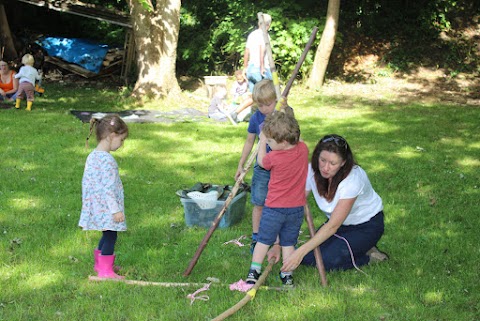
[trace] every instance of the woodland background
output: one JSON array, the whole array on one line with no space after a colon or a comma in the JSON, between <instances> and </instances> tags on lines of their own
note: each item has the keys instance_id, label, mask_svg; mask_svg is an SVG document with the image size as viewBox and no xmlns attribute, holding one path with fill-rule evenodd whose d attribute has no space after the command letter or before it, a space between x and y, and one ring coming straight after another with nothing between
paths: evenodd
<instances>
[{"instance_id":1,"label":"woodland background","mask_svg":"<svg viewBox=\"0 0 480 321\"><path fill-rule=\"evenodd\" d=\"M408 76L423 68L435 71L441 69L449 81L461 74L477 76L480 71L480 30L479 25L480 5L478 1L459 0L409 1L358 0L341 2L337 36L327 71L327 79L349 82L373 82L376 76ZM318 40L323 29L328 2L311 0L289 1L248 1L192 0L182 2L180 12L180 25L176 61L176 76L201 77L207 75L232 74L234 70L242 66L243 53L246 37L257 25L257 12L265 12L273 15L273 24L270 32L274 57L281 79L288 79L314 26L319 26ZM122 47L124 38L125 28L105 22L53 11L11 0L3 1L11 29L18 47L32 42L39 35L87 38ZM86 2L121 11L128 15L129 7L126 1L90 1ZM301 69L299 80L307 77L313 61L313 49ZM138 0L142 4L158 8L161 2Z\"/></svg>"}]
</instances>

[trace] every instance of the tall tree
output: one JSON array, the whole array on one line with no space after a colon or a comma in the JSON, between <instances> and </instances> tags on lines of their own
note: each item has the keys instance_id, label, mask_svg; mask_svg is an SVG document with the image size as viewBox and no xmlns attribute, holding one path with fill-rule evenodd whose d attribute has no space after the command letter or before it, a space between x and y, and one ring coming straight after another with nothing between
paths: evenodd
<instances>
[{"instance_id":1,"label":"tall tree","mask_svg":"<svg viewBox=\"0 0 480 321\"><path fill-rule=\"evenodd\" d=\"M138 78L133 90L132 95L138 98L160 98L180 91L175 71L176 67L177 46L180 23L180 14L181 0L160 0L156 1L146 0L128 0L133 27L135 46L137 56Z\"/></svg>"},{"instance_id":2,"label":"tall tree","mask_svg":"<svg viewBox=\"0 0 480 321\"><path fill-rule=\"evenodd\" d=\"M334 46L338 25L340 6L340 0L329 0L325 27L322 36L321 40L316 52L311 73L306 85L311 88L317 88L322 86L324 82L326 70L328 65L329 59Z\"/></svg>"},{"instance_id":3,"label":"tall tree","mask_svg":"<svg viewBox=\"0 0 480 321\"><path fill-rule=\"evenodd\" d=\"M4 5L0 3L0 48L1 52L0 59L13 59L17 57L17 53L14 45L10 29L5 11Z\"/></svg>"}]
</instances>

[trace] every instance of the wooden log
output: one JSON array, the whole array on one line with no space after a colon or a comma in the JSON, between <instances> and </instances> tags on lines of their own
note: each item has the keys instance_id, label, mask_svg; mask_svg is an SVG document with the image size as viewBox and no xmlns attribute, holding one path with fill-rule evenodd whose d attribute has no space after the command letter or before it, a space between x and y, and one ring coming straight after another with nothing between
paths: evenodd
<instances>
[{"instance_id":1,"label":"wooden log","mask_svg":"<svg viewBox=\"0 0 480 321\"><path fill-rule=\"evenodd\" d=\"M66 62L65 61L55 57L49 56L45 56L45 62L47 62L53 64L71 72L81 76L85 78L91 78L97 76L97 74L81 67L75 64L70 63Z\"/></svg>"}]
</instances>

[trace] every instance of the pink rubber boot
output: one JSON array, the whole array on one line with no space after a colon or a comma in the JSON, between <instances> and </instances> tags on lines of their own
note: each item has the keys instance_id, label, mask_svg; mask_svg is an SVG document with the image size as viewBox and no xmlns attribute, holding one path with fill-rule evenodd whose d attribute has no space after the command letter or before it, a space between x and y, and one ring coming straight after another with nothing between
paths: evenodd
<instances>
[{"instance_id":1,"label":"pink rubber boot","mask_svg":"<svg viewBox=\"0 0 480 321\"><path fill-rule=\"evenodd\" d=\"M115 255L99 255L98 258L98 266L97 264L98 272L98 277L103 278L114 278L123 279L126 277L118 275L114 272L113 267L114 267Z\"/></svg>"},{"instance_id":2,"label":"pink rubber boot","mask_svg":"<svg viewBox=\"0 0 480 321\"><path fill-rule=\"evenodd\" d=\"M102 255L101 254L101 250L95 249L94 252L94 271L98 273L98 256Z\"/></svg>"},{"instance_id":3,"label":"pink rubber boot","mask_svg":"<svg viewBox=\"0 0 480 321\"><path fill-rule=\"evenodd\" d=\"M95 249L94 252L94 271L98 273L98 256L102 255L101 254L101 250L97 249ZM117 265L114 265L113 268L114 272L116 272L120 271L121 267Z\"/></svg>"}]
</instances>

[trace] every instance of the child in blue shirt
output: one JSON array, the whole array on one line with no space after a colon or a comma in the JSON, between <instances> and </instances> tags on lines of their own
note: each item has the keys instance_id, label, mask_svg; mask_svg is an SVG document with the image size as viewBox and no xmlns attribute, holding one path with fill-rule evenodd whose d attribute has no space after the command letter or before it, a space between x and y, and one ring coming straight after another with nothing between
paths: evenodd
<instances>
[{"instance_id":1,"label":"child in blue shirt","mask_svg":"<svg viewBox=\"0 0 480 321\"><path fill-rule=\"evenodd\" d=\"M264 79L255 84L252 95L253 100L256 104L258 109L250 118L247 131L247 135L235 176L236 181L243 171L245 163L254 145L256 140L259 136L266 116L274 113L276 102L276 95L273 81L268 79ZM251 203L253 204L252 221L252 241L250 250L252 254L256 244L262 211L267 193L270 176L270 172L260 166L255 162L252 179L251 188ZM267 152L271 151L267 145Z\"/></svg>"}]
</instances>

